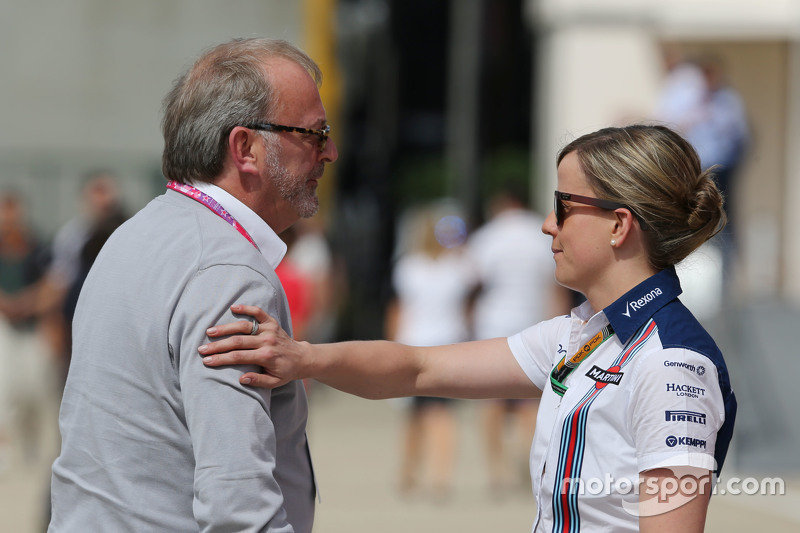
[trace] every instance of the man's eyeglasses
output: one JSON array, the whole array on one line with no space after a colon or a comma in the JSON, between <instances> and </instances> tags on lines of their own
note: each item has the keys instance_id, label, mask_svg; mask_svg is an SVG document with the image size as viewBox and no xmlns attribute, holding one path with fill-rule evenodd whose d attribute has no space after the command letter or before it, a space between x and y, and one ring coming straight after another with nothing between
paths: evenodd
<instances>
[{"instance_id":1,"label":"man's eyeglasses","mask_svg":"<svg viewBox=\"0 0 800 533\"><path fill-rule=\"evenodd\" d=\"M563 202L568 201L600 208L607 210L613 210L621 208L629 210L638 221L642 230L646 229L646 224L630 207L624 204L608 200L561 192L556 190L554 202L554 210L556 217L557 226L562 226L566 215L566 207Z\"/></svg>"},{"instance_id":2,"label":"man's eyeglasses","mask_svg":"<svg viewBox=\"0 0 800 533\"><path fill-rule=\"evenodd\" d=\"M269 123L257 123L245 126L251 129L266 131L275 131L296 132L308 135L313 135L317 136L319 140L318 145L319 151L324 152L330 132L331 126L327 125L322 129L317 130Z\"/></svg>"}]
</instances>

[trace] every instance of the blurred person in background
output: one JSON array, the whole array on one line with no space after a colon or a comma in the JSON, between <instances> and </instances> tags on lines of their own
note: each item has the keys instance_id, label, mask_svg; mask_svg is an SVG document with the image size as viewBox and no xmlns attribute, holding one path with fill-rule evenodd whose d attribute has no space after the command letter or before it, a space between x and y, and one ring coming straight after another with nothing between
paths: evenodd
<instances>
[{"instance_id":1,"label":"blurred person in background","mask_svg":"<svg viewBox=\"0 0 800 533\"><path fill-rule=\"evenodd\" d=\"M247 531L311 533L316 489L306 434L308 403L300 381L272 390L244 390L237 384L243 368L207 369L197 355L196 346L206 340L206 324L234 317L227 306L243 298L258 302L280 319L282 327L292 331L286 296L274 271L287 249L278 236L301 217L311 217L320 205L315 191L326 166L338 157L319 92L322 74L314 61L288 42L268 39L236 39L207 50L174 84L164 101L162 168L168 188L118 229L104 245L83 285L74 318L72 359L60 410L61 453L52 467L52 532L121 531Z\"/></svg>"},{"instance_id":2,"label":"blurred person in background","mask_svg":"<svg viewBox=\"0 0 800 533\"><path fill-rule=\"evenodd\" d=\"M43 313L47 313L47 332L55 353L61 356L63 377L69 364L71 344L71 321L78 294L92 261L103 241L103 235L108 236L125 218L123 205L117 176L109 170L93 170L85 176L80 192L80 212L63 225L56 234L52 243L52 262L38 292L38 307Z\"/></svg>"},{"instance_id":3,"label":"blurred person in background","mask_svg":"<svg viewBox=\"0 0 800 533\"><path fill-rule=\"evenodd\" d=\"M478 272L479 289L472 316L474 339L487 339L510 336L544 319L569 312L571 302L570 293L555 282L552 254L549 249L549 239L541 230L544 218L528 209L528 190L521 184L507 182L492 196L488 204L488 221L473 233L468 242L468 252ZM502 498L510 488L518 487L530 488L528 457L534 431L539 403L537 399L508 399L485 402L484 411L484 441L486 447L491 494L496 498Z\"/></svg>"},{"instance_id":4,"label":"blurred person in background","mask_svg":"<svg viewBox=\"0 0 800 533\"><path fill-rule=\"evenodd\" d=\"M123 204L117 176L107 171L96 171L88 175L83 188L83 212L66 224L59 233L53 243L53 273L67 290L63 298L63 312L67 329L67 348L69 349L71 338L71 325L80 291L93 263L107 239L127 218Z\"/></svg>"},{"instance_id":5,"label":"blurred person in background","mask_svg":"<svg viewBox=\"0 0 800 533\"><path fill-rule=\"evenodd\" d=\"M308 323L302 340L318 343L332 341L334 337L340 297L345 283L342 265L333 251L326 235L323 216L317 216L299 220L290 230L294 235L292 242L287 251L287 256L299 273L307 278L312 288Z\"/></svg>"},{"instance_id":6,"label":"blurred person in background","mask_svg":"<svg viewBox=\"0 0 800 533\"><path fill-rule=\"evenodd\" d=\"M710 55L700 58L699 63L707 88L701 109L701 118L687 133L687 138L696 148L704 169L714 168L715 179L725 200L725 207L728 214L728 224L719 236L717 244L721 247L724 263L723 272L726 279L730 278L732 261L735 257L737 246L736 239L738 212L735 197L735 189L736 181L746 157L750 143L750 128L743 100L736 89L730 86L722 59L716 56Z\"/></svg>"},{"instance_id":7,"label":"blurred person in background","mask_svg":"<svg viewBox=\"0 0 800 533\"><path fill-rule=\"evenodd\" d=\"M46 246L41 244L28 224L23 199L14 192L5 192L0 195L0 470L9 459L12 433L19 436L26 459L35 461L40 448L42 421L53 406L52 387L46 386L54 376L54 357L40 330L41 323L36 304L37 289L46 270L49 259Z\"/></svg>"},{"instance_id":8,"label":"blurred person in background","mask_svg":"<svg viewBox=\"0 0 800 533\"><path fill-rule=\"evenodd\" d=\"M81 250L95 228L104 220L113 218L123 211L118 179L115 174L107 170L96 170L88 173L83 180L80 196L80 212L60 228L53 241L53 261L51 272L60 286L68 288L79 275Z\"/></svg>"},{"instance_id":9,"label":"blurred person in background","mask_svg":"<svg viewBox=\"0 0 800 533\"><path fill-rule=\"evenodd\" d=\"M674 43L661 43L661 56L664 70L664 74L655 110L655 119L664 122L670 127L685 135L699 119L700 109L706 97L707 89L706 81L700 67L695 61L685 57L680 47Z\"/></svg>"},{"instance_id":10,"label":"blurred person in background","mask_svg":"<svg viewBox=\"0 0 800 533\"><path fill-rule=\"evenodd\" d=\"M297 240L297 234L292 226L280 234L281 240L287 245L287 252L275 271L285 291L290 311L294 338L301 340L307 340L309 320L313 312L314 294L314 287L311 278L299 268L291 254Z\"/></svg>"},{"instance_id":11,"label":"blurred person in background","mask_svg":"<svg viewBox=\"0 0 800 533\"><path fill-rule=\"evenodd\" d=\"M342 270L337 263L322 228L319 216L311 218L302 219L279 236L287 245L287 254L275 270L286 293L292 320L293 334L296 339L314 342L332 342L335 331L338 301L335 296L343 291L343 281ZM313 380L304 380L306 391L309 396L314 386Z\"/></svg>"},{"instance_id":12,"label":"blurred person in background","mask_svg":"<svg viewBox=\"0 0 800 533\"><path fill-rule=\"evenodd\" d=\"M633 125L621 128L605 128L572 141L559 152L554 207L541 228L550 237L557 282L583 294L587 300L567 315L536 324L510 337L431 347L414 347L386 341L358 341L316 345L294 342L261 308L237 304L232 309L259 319L261 335L249 336L250 323L239 321L210 327L209 337L239 334L197 348L207 365L256 364L262 372L248 372L240 377L240 384L273 388L296 378L313 377L340 390L368 398L432 395L466 398L541 398L530 462L537 512L533 531L703 531L714 476L719 474L727 454L736 415L736 401L722 354L713 339L680 301L681 287L674 266L719 232L725 224L724 202L710 172L703 170L696 152L682 136L663 126Z\"/></svg>"},{"instance_id":13,"label":"blurred person in background","mask_svg":"<svg viewBox=\"0 0 800 533\"><path fill-rule=\"evenodd\" d=\"M750 142L750 128L745 106L741 96L729 83L722 58L711 54L701 54L692 60L684 58L676 45L665 45L664 52L666 75L655 114L655 118L676 129L697 149L703 170L714 169L715 180L725 201L728 223L725 228L713 242L722 261L722 285L717 292L724 292L731 277L732 266L736 255L736 223L738 216L735 200L735 182L745 160Z\"/></svg>"},{"instance_id":14,"label":"blurred person in background","mask_svg":"<svg viewBox=\"0 0 800 533\"><path fill-rule=\"evenodd\" d=\"M474 271L464 252L463 244L466 237L466 226L460 217L434 203L413 210L401 228L401 247L392 272L392 285L395 296L386 312L386 338L414 346L428 346L461 342L469 339L468 317L468 303L475 284ZM450 494L456 449L457 426L452 399L428 396L414 396L408 408L401 460L400 489L402 494L408 495L423 485L420 481L426 470L430 473L430 489L436 501L443 501Z\"/></svg>"}]
</instances>

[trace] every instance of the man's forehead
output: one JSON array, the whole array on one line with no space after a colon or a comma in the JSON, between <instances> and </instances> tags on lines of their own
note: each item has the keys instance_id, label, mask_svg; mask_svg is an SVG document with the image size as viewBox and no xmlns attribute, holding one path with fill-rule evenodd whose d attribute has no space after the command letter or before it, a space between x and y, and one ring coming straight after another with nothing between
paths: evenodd
<instances>
[{"instance_id":1,"label":"man's forehead","mask_svg":"<svg viewBox=\"0 0 800 533\"><path fill-rule=\"evenodd\" d=\"M303 66L294 61L287 58L279 57L267 57L262 62L262 67L269 81L276 84L283 82L290 81L290 83L300 80L308 80L316 87L313 77Z\"/></svg>"},{"instance_id":2,"label":"man's forehead","mask_svg":"<svg viewBox=\"0 0 800 533\"><path fill-rule=\"evenodd\" d=\"M274 116L276 120L280 117L285 117L289 120L302 121L296 124L306 127L322 128L326 123L325 112L318 89L312 76L301 65L289 60L279 58L269 60L264 63L267 76L275 92L276 102L275 100Z\"/></svg>"}]
</instances>

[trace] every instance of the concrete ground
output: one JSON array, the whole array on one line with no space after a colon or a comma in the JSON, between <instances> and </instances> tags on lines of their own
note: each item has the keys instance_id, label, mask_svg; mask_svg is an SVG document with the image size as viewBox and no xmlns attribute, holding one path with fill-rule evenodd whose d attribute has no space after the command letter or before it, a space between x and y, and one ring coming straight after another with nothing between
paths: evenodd
<instances>
[{"instance_id":1,"label":"concrete ground","mask_svg":"<svg viewBox=\"0 0 800 533\"><path fill-rule=\"evenodd\" d=\"M408 499L401 498L396 491L399 453L402 433L403 412L394 401L370 401L352 397L329 389L312 389L313 412L309 432L322 501L318 508L315 533L350 533L379 531L383 533L499 532L529 532L536 512L530 488L526 487L501 499L493 498L488 489L480 437L479 401L464 401L457 403L461 437L457 464L454 474L455 490L448 501L435 501L424 494ZM787 533L800 531L800 471L786 478L786 494L773 496L717 495L712 498L706 528L707 533L766 531ZM726 472L720 487L724 488L732 476L761 478L760 473ZM753 488L747 485L731 484L732 488Z\"/></svg>"},{"instance_id":2,"label":"concrete ground","mask_svg":"<svg viewBox=\"0 0 800 533\"><path fill-rule=\"evenodd\" d=\"M314 533L396 533L412 531L416 533L467 532L529 532L536 510L529 488L521 489L502 498L493 497L488 490L479 429L479 402L465 401L456 403L460 432L459 449L454 476L454 490L448 499L441 501L424 492L405 497L399 497L396 487L404 411L397 401L369 401L356 398L316 385L311 391L312 414L309 433L322 501L318 508ZM44 448L36 460L26 463L20 446L14 447L9 466L0 474L0 533L32 533L41 531L50 463L56 451L54 411L50 419L41 421L48 433ZM784 475L786 494L773 496L719 495L712 499L706 532L754 531L787 532L800 531L800 473L788 473ZM760 473L727 471L725 481L733 476L762 478Z\"/></svg>"}]
</instances>

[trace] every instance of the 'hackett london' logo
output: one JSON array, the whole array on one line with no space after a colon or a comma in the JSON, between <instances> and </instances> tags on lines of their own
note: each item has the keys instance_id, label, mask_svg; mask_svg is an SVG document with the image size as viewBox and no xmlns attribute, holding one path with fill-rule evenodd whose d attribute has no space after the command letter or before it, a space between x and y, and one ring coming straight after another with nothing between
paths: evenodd
<instances>
[{"instance_id":1,"label":"'hackett london' logo","mask_svg":"<svg viewBox=\"0 0 800 533\"><path fill-rule=\"evenodd\" d=\"M705 389L698 387L685 384L667 383L666 386L666 392L674 392L676 396L682 396L690 398L698 398L705 395Z\"/></svg>"},{"instance_id":2,"label":"'hackett london' logo","mask_svg":"<svg viewBox=\"0 0 800 533\"><path fill-rule=\"evenodd\" d=\"M628 301L626 305L626 311L622 313L626 317L630 318L632 310L634 312L639 310L659 296L663 294L661 288L655 288L646 294L642 297L636 300L632 301Z\"/></svg>"}]
</instances>

